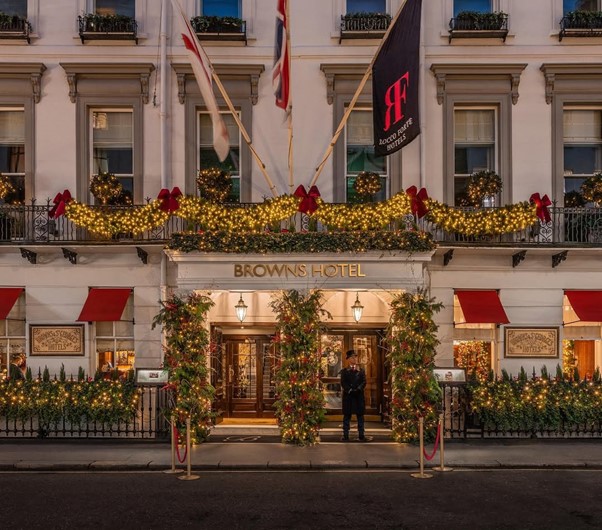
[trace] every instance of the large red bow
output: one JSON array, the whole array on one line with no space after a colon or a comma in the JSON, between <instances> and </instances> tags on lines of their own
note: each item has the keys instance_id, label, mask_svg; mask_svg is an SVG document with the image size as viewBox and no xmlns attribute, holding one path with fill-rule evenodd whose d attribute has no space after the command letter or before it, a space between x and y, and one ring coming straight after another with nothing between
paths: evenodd
<instances>
[{"instance_id":1,"label":"large red bow","mask_svg":"<svg viewBox=\"0 0 602 530\"><path fill-rule=\"evenodd\" d=\"M52 208L49 213L49 218L53 219L57 219L65 213L66 204L72 200L72 197L69 191L65 189L63 193L57 193L53 201L54 206Z\"/></svg>"},{"instance_id":2,"label":"large red bow","mask_svg":"<svg viewBox=\"0 0 602 530\"><path fill-rule=\"evenodd\" d=\"M173 212L179 209L179 205L178 198L182 196L182 193L178 187L174 187L171 192L167 189L162 189L159 193L157 198L160 202L159 208L162 211L169 213Z\"/></svg>"},{"instance_id":3,"label":"large red bow","mask_svg":"<svg viewBox=\"0 0 602 530\"><path fill-rule=\"evenodd\" d=\"M530 198L530 202L536 205L536 214L540 221L549 222L551 221L551 216L547 207L553 204L552 203L546 194L541 198L539 193L533 193Z\"/></svg>"},{"instance_id":4,"label":"large red bow","mask_svg":"<svg viewBox=\"0 0 602 530\"><path fill-rule=\"evenodd\" d=\"M318 208L316 199L320 197L320 193L316 185L310 187L310 189L308 193L303 185L299 185L295 191L294 196L303 198L302 199L298 207L298 211L309 215L313 214Z\"/></svg>"},{"instance_id":5,"label":"large red bow","mask_svg":"<svg viewBox=\"0 0 602 530\"><path fill-rule=\"evenodd\" d=\"M428 194L425 188L422 188L418 191L417 187L413 185L406 190L406 192L411 199L411 210L412 214L417 216L418 219L424 217L428 211L428 207L426 205L424 201L428 200Z\"/></svg>"}]
</instances>

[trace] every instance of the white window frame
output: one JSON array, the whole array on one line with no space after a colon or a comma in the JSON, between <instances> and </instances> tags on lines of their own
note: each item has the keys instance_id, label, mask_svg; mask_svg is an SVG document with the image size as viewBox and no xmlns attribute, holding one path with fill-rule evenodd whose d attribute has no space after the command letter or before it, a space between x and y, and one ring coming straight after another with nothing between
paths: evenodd
<instances>
[{"instance_id":1,"label":"white window frame","mask_svg":"<svg viewBox=\"0 0 602 530\"><path fill-rule=\"evenodd\" d=\"M344 199L346 203L350 199L347 195L348 185L348 179L356 175L348 173L348 162L347 157L348 153L347 146L347 124L346 122L344 132L344 184L343 182L344 190ZM386 169L384 173L379 173L380 176L386 178L385 198L390 198L390 165L388 157L385 157ZM356 105L350 114L350 117L353 112L368 112L373 113L373 109L371 106L361 105Z\"/></svg>"},{"instance_id":2,"label":"white window frame","mask_svg":"<svg viewBox=\"0 0 602 530\"><path fill-rule=\"evenodd\" d=\"M11 340L15 342L22 342L23 346L23 351L17 353L25 355L27 351L26 334L26 319L25 315L26 307L25 289L19 296L5 320L0 320L0 340L6 341L6 353L0 353L3 362L0 365L1 367L4 362L6 366L7 374L10 367L10 352ZM8 320L20 320L22 316L23 324L23 335L9 335L8 330Z\"/></svg>"},{"instance_id":3,"label":"white window frame","mask_svg":"<svg viewBox=\"0 0 602 530\"><path fill-rule=\"evenodd\" d=\"M146 29L148 25L147 14L147 6L148 0L135 0L135 18L137 25L137 35L138 39L144 39L149 37ZM93 13L95 10L95 0L76 0L76 12L74 17L75 31L74 38L80 40L79 29L77 23L77 17L85 13ZM160 2L154 2L153 5L156 3L156 7L160 8Z\"/></svg>"},{"instance_id":4,"label":"white window frame","mask_svg":"<svg viewBox=\"0 0 602 530\"><path fill-rule=\"evenodd\" d=\"M114 112L127 113L131 114L132 120L132 174L114 174L118 178L132 178L132 199L135 204L136 178L136 155L135 151L136 147L135 128L135 109L131 107L98 107L90 106L88 110L87 122L89 130L89 147L88 151L89 163L89 180L97 173L94 173L94 155L93 120L93 114L100 112ZM89 197L90 202L94 200L90 192Z\"/></svg>"},{"instance_id":5,"label":"white window frame","mask_svg":"<svg viewBox=\"0 0 602 530\"><path fill-rule=\"evenodd\" d=\"M196 118L196 172L200 171L200 150L201 146L200 129L200 117L202 114L209 115L209 111L202 109L197 109ZM230 175L232 179L238 179L239 183L239 201L243 203L242 196L242 181L241 170L243 166L243 162L242 135L237 126L238 134L239 164L239 170L237 174L231 172ZM219 114L226 115L230 115L230 111L225 110L221 110ZM240 109L237 109L239 119L241 119L241 114ZM197 187L196 194L199 193Z\"/></svg>"},{"instance_id":6,"label":"white window frame","mask_svg":"<svg viewBox=\"0 0 602 530\"><path fill-rule=\"evenodd\" d=\"M595 172L602 171L602 138L599 142L589 142L588 145L596 145L600 146L600 156L599 167L595 167L593 173L565 175L563 167L564 178L563 181L563 193L566 193L566 189L565 185L567 178L585 179L586 178L593 175ZM563 124L564 122L564 111L579 110L585 111L589 110L594 111L599 111L602 115L602 106L598 105L585 105L567 104L562 107L563 117ZM564 149L566 145L569 145L573 142L566 142L565 139L564 127L563 126L562 137L562 142L563 162L564 160ZM577 143L582 144L585 142L574 142ZM565 163L562 165L566 165L566 161Z\"/></svg>"},{"instance_id":7,"label":"white window frame","mask_svg":"<svg viewBox=\"0 0 602 530\"><path fill-rule=\"evenodd\" d=\"M27 198L26 166L27 162L27 155L26 151L28 147L27 144L27 115L24 106L4 106L0 106L0 112L12 112L19 111L23 113L24 121L23 154L23 159L24 171L21 173L3 172L4 175L11 177L22 177L23 181L23 185L25 192L25 197Z\"/></svg>"},{"instance_id":8,"label":"white window frame","mask_svg":"<svg viewBox=\"0 0 602 530\"><path fill-rule=\"evenodd\" d=\"M452 133L453 134L454 162L453 182L454 194L454 198L456 194L456 178L466 178L470 176L470 174L457 174L455 171L455 149L456 145L455 130L455 120L456 112L461 111L472 111L485 110L494 112L494 137L493 160L493 168L481 168L493 171L499 174L499 146L500 148L499 140L499 109L497 106L489 105L483 105L473 106L462 104L454 105L454 125Z\"/></svg>"},{"instance_id":9,"label":"white window frame","mask_svg":"<svg viewBox=\"0 0 602 530\"><path fill-rule=\"evenodd\" d=\"M134 294L131 293L126 303L124 310L124 315L131 315L132 319L108 322L102 322L103 325L111 324L112 330L112 335L102 335L98 334L98 323L94 323L94 360L93 365L96 370L101 370L103 366L99 366L99 341L107 342L112 342L113 360L113 369L117 368L118 364L117 359L117 351L134 351L132 370L135 366L136 347L133 314L134 316ZM126 322L131 324L131 335L118 335L116 329L116 322ZM127 341L131 343L131 349L122 350L118 350L117 345L119 341ZM105 347L102 351L106 351Z\"/></svg>"}]
</instances>

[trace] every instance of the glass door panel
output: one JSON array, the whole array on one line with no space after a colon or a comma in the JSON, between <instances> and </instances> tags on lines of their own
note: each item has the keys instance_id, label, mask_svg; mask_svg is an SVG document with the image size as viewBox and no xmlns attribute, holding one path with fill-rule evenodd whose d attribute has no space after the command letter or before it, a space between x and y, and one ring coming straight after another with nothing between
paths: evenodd
<instances>
[{"instance_id":1,"label":"glass door panel","mask_svg":"<svg viewBox=\"0 0 602 530\"><path fill-rule=\"evenodd\" d=\"M365 391L366 411L378 411L380 402L379 381L379 368L377 344L377 335L354 335L352 338L352 347L358 354L359 365L366 371L366 387Z\"/></svg>"},{"instance_id":2,"label":"glass door panel","mask_svg":"<svg viewBox=\"0 0 602 530\"><path fill-rule=\"evenodd\" d=\"M321 336L321 366L322 382L324 387L325 405L328 412L342 411L342 401L340 383L340 372L343 366L344 334L326 334Z\"/></svg>"}]
</instances>

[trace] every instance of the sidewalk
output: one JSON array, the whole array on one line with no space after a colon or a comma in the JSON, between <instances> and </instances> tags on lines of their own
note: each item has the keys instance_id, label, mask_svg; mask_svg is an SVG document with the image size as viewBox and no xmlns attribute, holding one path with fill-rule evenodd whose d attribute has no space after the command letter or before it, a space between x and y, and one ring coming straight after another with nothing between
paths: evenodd
<instances>
[{"instance_id":1,"label":"sidewalk","mask_svg":"<svg viewBox=\"0 0 602 530\"><path fill-rule=\"evenodd\" d=\"M200 445L192 448L192 469L199 470L356 470L362 469L375 470L391 469L398 470L416 470L418 466L419 450L417 446L376 441L366 442L351 441L347 442L327 442L311 447L298 447L277 443L213 442ZM153 471L169 469L171 464L169 444L120 442L68 441L47 440L43 441L0 442L0 471ZM506 441L476 440L474 441L448 442L445 447L445 464L456 469L602 469L602 441L586 440L579 441L515 440ZM439 453L426 467L439 464ZM432 452L432 446L427 446L427 453Z\"/></svg>"}]
</instances>

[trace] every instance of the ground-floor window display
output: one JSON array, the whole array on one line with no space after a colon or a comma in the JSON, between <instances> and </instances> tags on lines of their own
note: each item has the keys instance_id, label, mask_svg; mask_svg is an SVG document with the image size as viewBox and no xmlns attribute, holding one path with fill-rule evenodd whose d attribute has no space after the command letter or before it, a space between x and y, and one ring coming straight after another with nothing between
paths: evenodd
<instances>
[{"instance_id":1,"label":"ground-floor window display","mask_svg":"<svg viewBox=\"0 0 602 530\"><path fill-rule=\"evenodd\" d=\"M24 376L26 368L26 331L25 308L25 294L22 289L12 289L11 298L8 302L12 306L0 314L0 373L6 370L8 374L15 373L18 369Z\"/></svg>"},{"instance_id":2,"label":"ground-floor window display","mask_svg":"<svg viewBox=\"0 0 602 530\"><path fill-rule=\"evenodd\" d=\"M95 347L97 359L96 369L105 374L118 370L122 375L134 369L135 361L134 323L133 316L133 296L129 296L125 306L121 320L115 321L99 321L95 323Z\"/></svg>"}]
</instances>

